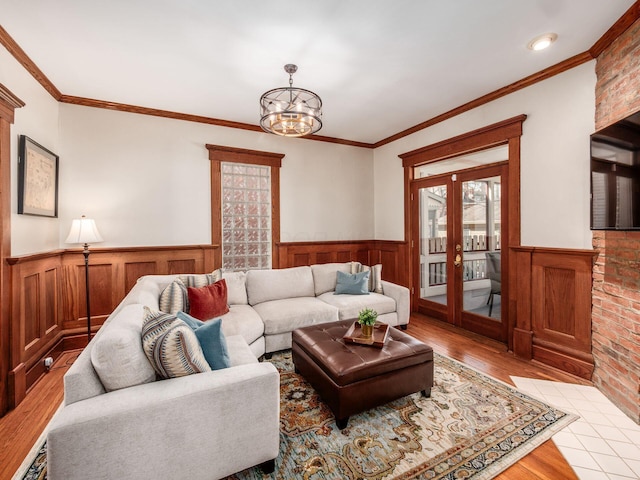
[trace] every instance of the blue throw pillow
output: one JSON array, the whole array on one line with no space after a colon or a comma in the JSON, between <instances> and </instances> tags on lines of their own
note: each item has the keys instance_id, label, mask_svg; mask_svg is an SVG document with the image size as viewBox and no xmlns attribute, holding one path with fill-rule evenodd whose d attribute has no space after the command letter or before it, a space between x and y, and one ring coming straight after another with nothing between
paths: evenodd
<instances>
[{"instance_id":1,"label":"blue throw pillow","mask_svg":"<svg viewBox=\"0 0 640 480\"><path fill-rule=\"evenodd\" d=\"M369 293L368 285L369 281L369 271L353 274L348 274L341 271L337 271L337 282L334 294L368 295Z\"/></svg>"},{"instance_id":2,"label":"blue throw pillow","mask_svg":"<svg viewBox=\"0 0 640 480\"><path fill-rule=\"evenodd\" d=\"M218 318L204 322L194 318L187 314L181 311L176 313L177 317L182 320L193 329L202 349L204 356L212 370L227 368L231 366L230 360L225 337L222 331L222 319Z\"/></svg>"}]
</instances>

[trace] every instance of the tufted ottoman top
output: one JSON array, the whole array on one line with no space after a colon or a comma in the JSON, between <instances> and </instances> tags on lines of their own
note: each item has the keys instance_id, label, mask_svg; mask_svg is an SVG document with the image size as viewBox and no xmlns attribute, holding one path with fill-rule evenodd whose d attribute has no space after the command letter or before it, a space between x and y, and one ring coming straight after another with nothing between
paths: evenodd
<instances>
[{"instance_id":1,"label":"tufted ottoman top","mask_svg":"<svg viewBox=\"0 0 640 480\"><path fill-rule=\"evenodd\" d=\"M343 338L350 326L354 323L355 319L326 323L297 329L292 332L292 342L301 348L337 385L344 386L379 375L398 370L411 366L433 361L433 351L431 347L395 328L390 328L387 341L382 348L346 343Z\"/></svg>"}]
</instances>

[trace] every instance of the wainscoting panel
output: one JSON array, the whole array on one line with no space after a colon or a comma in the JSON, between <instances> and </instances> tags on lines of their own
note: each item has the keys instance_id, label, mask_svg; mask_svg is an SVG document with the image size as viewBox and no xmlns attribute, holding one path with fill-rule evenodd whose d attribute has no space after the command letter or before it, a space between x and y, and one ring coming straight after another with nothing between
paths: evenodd
<instances>
[{"instance_id":1,"label":"wainscoting panel","mask_svg":"<svg viewBox=\"0 0 640 480\"><path fill-rule=\"evenodd\" d=\"M369 241L333 242L309 242L281 243L277 244L279 263L273 268L284 268L326 263L342 263L350 261L357 261L366 265L382 264L382 278L388 281L403 285L408 285L408 266L406 262L406 242L392 241L381 241L371 240Z\"/></svg>"},{"instance_id":2,"label":"wainscoting panel","mask_svg":"<svg viewBox=\"0 0 640 480\"><path fill-rule=\"evenodd\" d=\"M135 284L140 277L147 275L152 275L157 273L157 266L156 262L145 262L124 262L125 290L127 293Z\"/></svg>"},{"instance_id":3,"label":"wainscoting panel","mask_svg":"<svg viewBox=\"0 0 640 480\"><path fill-rule=\"evenodd\" d=\"M279 264L274 266L274 268L284 268L317 264L332 263L336 262L341 263L351 261L358 261L364 264L369 264L369 259L370 241L354 241L352 242L312 242L278 243L276 246L278 253Z\"/></svg>"},{"instance_id":4,"label":"wainscoting panel","mask_svg":"<svg viewBox=\"0 0 640 480\"><path fill-rule=\"evenodd\" d=\"M591 250L578 250L524 247L515 247L514 250L516 261L517 294L515 295L516 323L514 335L514 354L528 359L532 358L584 378L590 379L594 368L594 362L591 353L591 305L592 265L596 252Z\"/></svg>"},{"instance_id":5,"label":"wainscoting panel","mask_svg":"<svg viewBox=\"0 0 640 480\"><path fill-rule=\"evenodd\" d=\"M168 274L176 274L192 272L196 271L197 267L195 259L189 259L185 260L168 260Z\"/></svg>"},{"instance_id":6,"label":"wainscoting panel","mask_svg":"<svg viewBox=\"0 0 640 480\"><path fill-rule=\"evenodd\" d=\"M49 334L58 327L56 322L57 318L58 304L58 269L53 267L52 269L46 270L44 274L45 290L45 304L44 308L45 314L45 334Z\"/></svg>"},{"instance_id":7,"label":"wainscoting panel","mask_svg":"<svg viewBox=\"0 0 640 480\"><path fill-rule=\"evenodd\" d=\"M28 351L30 345L35 344L40 337L40 325L41 321L40 314L40 304L39 300L40 288L40 275L36 273L23 278L22 286L24 293L23 297L24 305L24 317L31 320L25 324L23 342L24 340L24 350Z\"/></svg>"}]
</instances>

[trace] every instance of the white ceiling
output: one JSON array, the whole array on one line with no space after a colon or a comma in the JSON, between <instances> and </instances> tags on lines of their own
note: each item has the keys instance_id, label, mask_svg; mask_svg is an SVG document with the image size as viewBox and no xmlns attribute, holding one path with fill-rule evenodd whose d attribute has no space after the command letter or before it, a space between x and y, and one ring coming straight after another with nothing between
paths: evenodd
<instances>
[{"instance_id":1,"label":"white ceiling","mask_svg":"<svg viewBox=\"0 0 640 480\"><path fill-rule=\"evenodd\" d=\"M258 100L263 91L288 84L288 76L282 68L287 62L299 65L293 85L318 92L324 102L322 135L371 144L589 49L635 1L629 0L267 0L0 0L0 24L63 94L198 115L257 125L259 118ZM546 32L558 33L558 41L547 51L533 52L525 47L533 37Z\"/></svg>"}]
</instances>

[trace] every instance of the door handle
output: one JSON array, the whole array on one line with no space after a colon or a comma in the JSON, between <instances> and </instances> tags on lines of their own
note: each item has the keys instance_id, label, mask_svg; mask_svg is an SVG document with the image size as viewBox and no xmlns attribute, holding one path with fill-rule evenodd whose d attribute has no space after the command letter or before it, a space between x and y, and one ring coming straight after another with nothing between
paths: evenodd
<instances>
[{"instance_id":1,"label":"door handle","mask_svg":"<svg viewBox=\"0 0 640 480\"><path fill-rule=\"evenodd\" d=\"M457 254L455 258L454 263L453 261L455 267L460 267L461 263L461 255L459 254Z\"/></svg>"}]
</instances>

